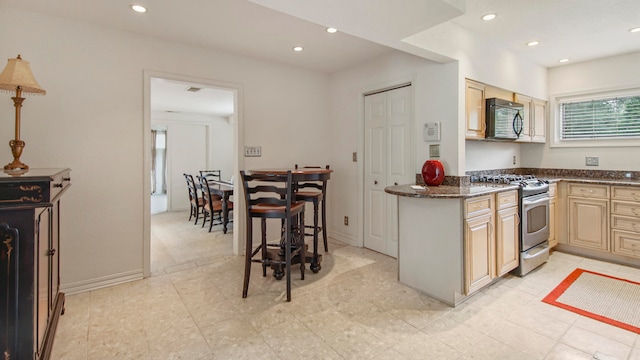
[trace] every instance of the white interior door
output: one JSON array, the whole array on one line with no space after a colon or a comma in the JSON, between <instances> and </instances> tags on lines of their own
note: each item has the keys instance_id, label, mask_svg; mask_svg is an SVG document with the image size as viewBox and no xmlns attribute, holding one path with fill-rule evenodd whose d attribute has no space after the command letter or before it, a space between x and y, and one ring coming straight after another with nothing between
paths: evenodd
<instances>
[{"instance_id":1,"label":"white interior door","mask_svg":"<svg viewBox=\"0 0 640 360\"><path fill-rule=\"evenodd\" d=\"M365 152L364 157L365 167L364 225L364 246L374 250L397 258L398 248L398 209L396 196L385 193L384 188L391 185L413 183L415 179L415 175L412 170L412 149L411 145L412 129L411 86L404 87L366 96L365 101Z\"/></svg>"}]
</instances>

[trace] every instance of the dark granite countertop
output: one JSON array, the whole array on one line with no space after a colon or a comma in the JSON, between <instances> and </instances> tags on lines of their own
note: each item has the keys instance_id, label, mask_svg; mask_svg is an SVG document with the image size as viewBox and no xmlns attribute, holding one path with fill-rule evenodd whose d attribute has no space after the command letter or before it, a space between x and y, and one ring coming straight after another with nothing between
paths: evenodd
<instances>
[{"instance_id":1,"label":"dark granite countertop","mask_svg":"<svg viewBox=\"0 0 640 360\"><path fill-rule=\"evenodd\" d=\"M424 189L416 190L412 188L412 184L385 187L385 192L398 196L422 198L469 198L499 192L518 189L519 186L507 184L489 184L483 183L475 184L476 183L470 185L452 186L426 186Z\"/></svg>"},{"instance_id":2,"label":"dark granite countertop","mask_svg":"<svg viewBox=\"0 0 640 360\"><path fill-rule=\"evenodd\" d=\"M547 180L551 183L556 183L561 181L570 182L584 183L589 184L610 185L631 186L640 186L640 180L636 179L621 179L599 178L593 178L571 177L564 177L560 178L556 177L552 177L540 176L541 179Z\"/></svg>"},{"instance_id":3,"label":"dark granite countertop","mask_svg":"<svg viewBox=\"0 0 640 360\"><path fill-rule=\"evenodd\" d=\"M505 184L479 183L472 183L467 185L453 186L442 185L440 186L426 186L425 189L416 190L411 187L413 184L390 186L385 188L385 192L398 196L422 198L470 198L500 192L517 189L519 187L515 185ZM547 180L551 183L557 183L561 181L570 182L576 182L588 184L631 186L640 186L640 179L618 179L604 178L582 177L568 177L546 176L543 175L538 177Z\"/></svg>"}]
</instances>

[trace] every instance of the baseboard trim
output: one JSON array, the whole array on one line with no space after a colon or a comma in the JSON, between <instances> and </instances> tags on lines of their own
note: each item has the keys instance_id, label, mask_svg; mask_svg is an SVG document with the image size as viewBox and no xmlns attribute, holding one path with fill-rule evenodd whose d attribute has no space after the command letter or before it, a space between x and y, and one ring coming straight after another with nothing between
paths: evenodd
<instances>
[{"instance_id":1,"label":"baseboard trim","mask_svg":"<svg viewBox=\"0 0 640 360\"><path fill-rule=\"evenodd\" d=\"M85 280L68 284L61 284L60 291L64 292L66 295L70 295L103 288L137 280L143 279L143 272L141 268L137 270L111 275L93 279Z\"/></svg>"},{"instance_id":2,"label":"baseboard trim","mask_svg":"<svg viewBox=\"0 0 640 360\"><path fill-rule=\"evenodd\" d=\"M356 239L350 236L343 233L339 233L334 231L329 231L328 233L329 237L330 237L337 240L352 246L358 247Z\"/></svg>"}]
</instances>

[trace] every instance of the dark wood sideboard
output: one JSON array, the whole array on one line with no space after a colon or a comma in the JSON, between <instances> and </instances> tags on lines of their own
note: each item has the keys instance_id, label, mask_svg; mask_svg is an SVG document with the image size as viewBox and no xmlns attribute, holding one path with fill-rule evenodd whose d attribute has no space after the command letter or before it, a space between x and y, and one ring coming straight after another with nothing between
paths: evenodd
<instances>
[{"instance_id":1,"label":"dark wood sideboard","mask_svg":"<svg viewBox=\"0 0 640 360\"><path fill-rule=\"evenodd\" d=\"M70 169L31 169L25 172L0 172L0 359L48 359L51 353L55 331L59 317L64 311L64 294L59 291L59 258L61 203L62 194L70 187Z\"/></svg>"}]
</instances>

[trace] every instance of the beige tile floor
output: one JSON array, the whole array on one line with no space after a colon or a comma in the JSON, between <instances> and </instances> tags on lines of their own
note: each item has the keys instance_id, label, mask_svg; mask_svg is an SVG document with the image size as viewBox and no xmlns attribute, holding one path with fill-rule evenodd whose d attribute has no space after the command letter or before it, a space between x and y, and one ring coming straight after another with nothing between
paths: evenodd
<instances>
[{"instance_id":1,"label":"beige tile floor","mask_svg":"<svg viewBox=\"0 0 640 360\"><path fill-rule=\"evenodd\" d=\"M248 298L241 299L243 258L231 254L231 235L222 235L220 231L210 232L186 222L187 213L166 213L152 216L153 276L147 279L84 293L67 296L65 315L61 317L53 351L53 359L372 359L601 359L640 360L640 342L639 335L542 303L541 299L575 268L580 267L640 282L640 270L555 252L542 268L522 278L507 276L453 309L399 283L397 279L397 261L381 254L332 241L319 273L307 272L306 279L300 282L298 271L294 273L292 303L283 301L284 282L261 276L259 265L255 263Z\"/></svg>"}]
</instances>

